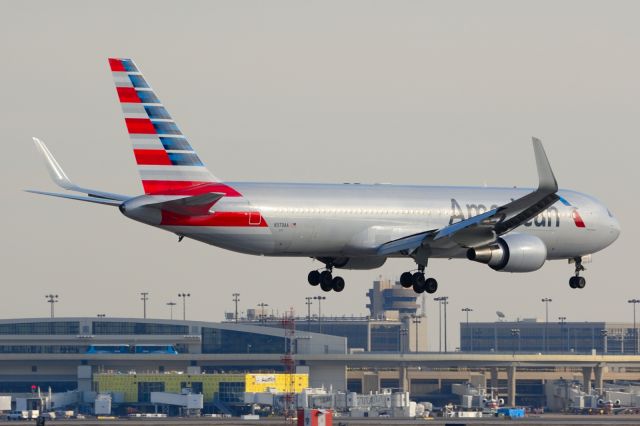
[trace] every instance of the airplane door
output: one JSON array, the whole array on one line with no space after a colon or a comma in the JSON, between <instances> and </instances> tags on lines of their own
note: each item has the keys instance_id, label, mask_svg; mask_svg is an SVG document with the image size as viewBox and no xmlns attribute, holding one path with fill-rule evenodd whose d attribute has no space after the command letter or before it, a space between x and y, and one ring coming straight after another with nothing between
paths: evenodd
<instances>
[{"instance_id":1,"label":"airplane door","mask_svg":"<svg viewBox=\"0 0 640 426\"><path fill-rule=\"evenodd\" d=\"M258 212L250 212L249 217L249 225L254 226L258 226L261 224L261 220L262 218L260 213Z\"/></svg>"}]
</instances>

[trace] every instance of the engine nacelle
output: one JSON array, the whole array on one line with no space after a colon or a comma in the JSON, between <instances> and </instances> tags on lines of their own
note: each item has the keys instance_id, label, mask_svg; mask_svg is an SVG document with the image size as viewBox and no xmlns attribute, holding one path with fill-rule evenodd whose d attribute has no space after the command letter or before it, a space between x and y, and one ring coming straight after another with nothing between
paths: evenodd
<instances>
[{"instance_id":1,"label":"engine nacelle","mask_svg":"<svg viewBox=\"0 0 640 426\"><path fill-rule=\"evenodd\" d=\"M387 261L386 257L374 256L370 256L368 257L342 258L338 258L334 259L332 263L334 267L342 269L362 270L375 269L380 267Z\"/></svg>"},{"instance_id":2,"label":"engine nacelle","mask_svg":"<svg viewBox=\"0 0 640 426\"><path fill-rule=\"evenodd\" d=\"M476 248L472 248L467 251L467 259L486 264L496 271L509 272L531 272L540 269L546 261L547 255L547 250L546 246L542 240L536 236L525 234L509 234L498 238L496 242L486 246Z\"/></svg>"}]
</instances>

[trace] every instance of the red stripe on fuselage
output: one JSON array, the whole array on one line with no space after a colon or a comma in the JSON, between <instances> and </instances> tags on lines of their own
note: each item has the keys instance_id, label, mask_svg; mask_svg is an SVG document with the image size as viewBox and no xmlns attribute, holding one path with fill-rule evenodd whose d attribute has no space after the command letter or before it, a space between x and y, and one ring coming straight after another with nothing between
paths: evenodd
<instances>
[{"instance_id":1,"label":"red stripe on fuselage","mask_svg":"<svg viewBox=\"0 0 640 426\"><path fill-rule=\"evenodd\" d=\"M173 165L166 151L164 150L142 149L134 149L134 154L138 165Z\"/></svg>"},{"instance_id":2,"label":"red stripe on fuselage","mask_svg":"<svg viewBox=\"0 0 640 426\"><path fill-rule=\"evenodd\" d=\"M108 60L110 65L111 71L120 72L125 72L126 70L123 65L121 61L121 60L114 58L109 58Z\"/></svg>"},{"instance_id":3,"label":"red stripe on fuselage","mask_svg":"<svg viewBox=\"0 0 640 426\"><path fill-rule=\"evenodd\" d=\"M142 181L144 190L146 194L177 195L198 195L208 193L223 193L228 197L238 197L243 196L231 187L223 183L215 182L181 181L147 180Z\"/></svg>"},{"instance_id":4,"label":"red stripe on fuselage","mask_svg":"<svg viewBox=\"0 0 640 426\"><path fill-rule=\"evenodd\" d=\"M573 218L574 221L577 227L581 228L585 228L586 226L583 220L577 210L573 210L572 214Z\"/></svg>"},{"instance_id":5,"label":"red stripe on fuselage","mask_svg":"<svg viewBox=\"0 0 640 426\"><path fill-rule=\"evenodd\" d=\"M125 120L129 134L157 134L152 122L148 119L136 118L125 118Z\"/></svg>"},{"instance_id":6,"label":"red stripe on fuselage","mask_svg":"<svg viewBox=\"0 0 640 426\"><path fill-rule=\"evenodd\" d=\"M126 87L116 87L120 103L142 103L134 88Z\"/></svg>"},{"instance_id":7,"label":"red stripe on fuselage","mask_svg":"<svg viewBox=\"0 0 640 426\"><path fill-rule=\"evenodd\" d=\"M170 226L197 226L220 227L267 227L267 223L259 212L216 212L207 216L184 216L163 210L161 225Z\"/></svg>"}]
</instances>

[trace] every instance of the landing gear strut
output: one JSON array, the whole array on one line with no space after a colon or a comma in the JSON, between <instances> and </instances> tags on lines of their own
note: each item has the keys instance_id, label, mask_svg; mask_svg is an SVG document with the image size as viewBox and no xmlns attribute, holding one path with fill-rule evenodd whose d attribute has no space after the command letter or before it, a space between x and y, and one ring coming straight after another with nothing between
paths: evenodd
<instances>
[{"instance_id":1,"label":"landing gear strut","mask_svg":"<svg viewBox=\"0 0 640 426\"><path fill-rule=\"evenodd\" d=\"M586 279L580 276L580 272L584 271L585 267L582 264L582 259L583 258L579 257L574 258L575 266L575 275L570 278L569 284L572 289L581 289L585 287L586 283Z\"/></svg>"},{"instance_id":2,"label":"landing gear strut","mask_svg":"<svg viewBox=\"0 0 640 426\"><path fill-rule=\"evenodd\" d=\"M337 276L333 278L332 273L333 266L329 262L325 270L321 271L317 270L312 270L308 275L308 281L310 285L315 286L320 285L320 287L323 291L327 292L331 291L340 292L345 288L345 280L341 277Z\"/></svg>"}]
</instances>

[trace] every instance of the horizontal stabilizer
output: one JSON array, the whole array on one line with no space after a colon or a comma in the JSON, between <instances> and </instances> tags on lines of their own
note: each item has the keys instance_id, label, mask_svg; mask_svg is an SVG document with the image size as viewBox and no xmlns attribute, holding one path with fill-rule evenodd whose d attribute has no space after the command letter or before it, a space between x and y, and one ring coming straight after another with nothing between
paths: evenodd
<instances>
[{"instance_id":1,"label":"horizontal stabilizer","mask_svg":"<svg viewBox=\"0 0 640 426\"><path fill-rule=\"evenodd\" d=\"M170 211L181 215L190 216L205 216L210 214L210 210L213 205L225 195L224 193L207 193L199 195L183 197L181 198L155 203L145 204L145 207L152 207Z\"/></svg>"},{"instance_id":2,"label":"horizontal stabilizer","mask_svg":"<svg viewBox=\"0 0 640 426\"><path fill-rule=\"evenodd\" d=\"M33 140L38 150L44 158L47 169L54 183L64 189L84 193L90 197L107 199L111 200L124 201L131 198L131 197L124 195L111 193L80 187L74 184L68 177L47 147L42 141L37 138L33 137ZM37 191L28 191L31 192L45 194ZM53 195L50 193L46 193L46 195ZM69 199L73 197L65 197Z\"/></svg>"},{"instance_id":3,"label":"horizontal stabilizer","mask_svg":"<svg viewBox=\"0 0 640 426\"><path fill-rule=\"evenodd\" d=\"M99 204L115 206L119 206L123 202L121 201L108 199L104 198L100 198L89 196L84 196L69 194L65 194L49 192L32 190L26 190L26 192L37 194L50 196L69 199L80 201L90 202Z\"/></svg>"}]
</instances>

